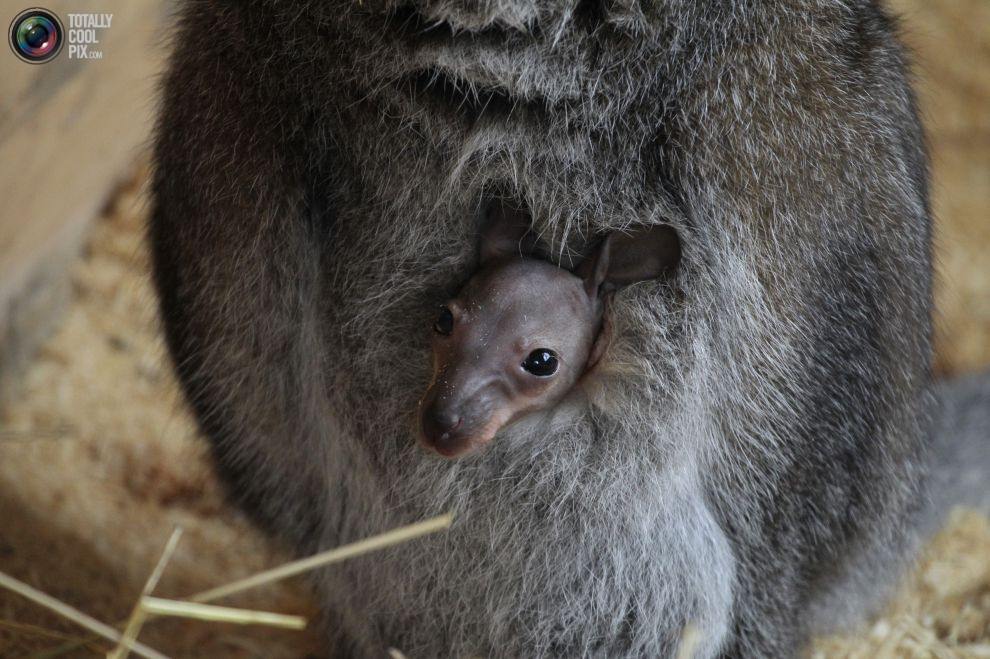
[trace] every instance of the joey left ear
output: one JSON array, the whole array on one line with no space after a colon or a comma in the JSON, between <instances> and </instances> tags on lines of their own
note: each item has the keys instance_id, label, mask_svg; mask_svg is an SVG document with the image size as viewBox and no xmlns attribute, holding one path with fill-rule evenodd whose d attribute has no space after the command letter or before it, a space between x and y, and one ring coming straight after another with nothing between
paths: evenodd
<instances>
[{"instance_id":1,"label":"joey left ear","mask_svg":"<svg viewBox=\"0 0 990 659\"><path fill-rule=\"evenodd\" d=\"M584 280L585 290L594 297L603 291L613 290L636 282L659 278L673 273L680 261L680 242L675 230L667 225L656 225L630 232L616 232L608 235L594 252L576 269L576 274Z\"/></svg>"},{"instance_id":2,"label":"joey left ear","mask_svg":"<svg viewBox=\"0 0 990 659\"><path fill-rule=\"evenodd\" d=\"M505 200L497 199L490 202L485 210L479 243L479 260L482 265L501 259L517 256L529 255L534 249L535 239L531 231L531 217L527 211Z\"/></svg>"}]
</instances>

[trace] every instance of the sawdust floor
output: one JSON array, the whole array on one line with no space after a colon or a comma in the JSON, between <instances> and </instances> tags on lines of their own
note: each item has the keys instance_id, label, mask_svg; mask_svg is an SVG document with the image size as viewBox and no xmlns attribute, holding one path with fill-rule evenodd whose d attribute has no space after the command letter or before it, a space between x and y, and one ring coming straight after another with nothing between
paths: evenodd
<instances>
[{"instance_id":1,"label":"sawdust floor","mask_svg":"<svg viewBox=\"0 0 990 659\"><path fill-rule=\"evenodd\" d=\"M932 165L932 208L937 221L935 232L938 279L935 286L938 312L937 369L943 373L959 373L990 366L990 186L990 3L986 0L890 0L885 3L900 17L904 38L914 55L918 94L929 143Z\"/></svg>"},{"instance_id":2,"label":"sawdust floor","mask_svg":"<svg viewBox=\"0 0 990 659\"><path fill-rule=\"evenodd\" d=\"M74 269L74 298L56 334L44 345L22 383L22 396L0 412L0 568L108 623L125 619L175 524L183 527L185 533L156 593L166 597L182 597L288 560L286 555L259 536L239 513L227 506L211 471L203 442L181 400L165 356L148 275L148 257L141 237L145 203L139 191L143 174L122 190L106 217L95 226L87 251ZM316 634L162 620L149 623L140 639L174 657L300 657L320 648ZM64 636L81 637L78 629L8 593L0 591L0 657L11 657L60 646ZM303 586L297 582L231 599L228 604L315 616ZM64 656L93 656L91 651L77 648ZM105 651L105 644L93 643L90 650Z\"/></svg>"}]
</instances>

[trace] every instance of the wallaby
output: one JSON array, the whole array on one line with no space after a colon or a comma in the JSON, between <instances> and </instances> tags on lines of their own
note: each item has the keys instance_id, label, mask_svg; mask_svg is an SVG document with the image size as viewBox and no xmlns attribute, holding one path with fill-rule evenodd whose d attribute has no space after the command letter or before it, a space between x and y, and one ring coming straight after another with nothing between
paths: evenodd
<instances>
[{"instance_id":1,"label":"wallaby","mask_svg":"<svg viewBox=\"0 0 990 659\"><path fill-rule=\"evenodd\" d=\"M602 331L606 300L618 287L660 277L675 270L680 249L676 234L664 225L643 232L608 235L574 274L547 261L530 257L521 248L532 223L523 213L496 213L481 238L480 272L474 274L455 299L444 304L433 326L434 375L421 405L421 432L425 444L447 458L487 445L501 427L533 412L552 409L594 365L604 351L607 334Z\"/></svg>"},{"instance_id":2,"label":"wallaby","mask_svg":"<svg viewBox=\"0 0 990 659\"><path fill-rule=\"evenodd\" d=\"M689 624L701 633L696 656L795 656L825 626L860 621L883 597L921 533L962 493L927 493L945 482L985 489L987 478L959 479L958 468L986 474L988 379L932 390L931 222L923 135L894 21L873 1L526 0L197 0L182 3L155 141L154 201L150 237L166 338L182 383L233 495L264 527L306 554L443 512L455 513L450 531L320 571L316 576L332 654L379 656L391 645L411 656L670 656ZM570 270L606 236L655 229L676 237L680 256L664 276L621 288L608 300L606 343L579 391L504 425L482 450L465 450L489 431L451 442L452 460L420 446L420 400L430 384L431 333L437 302L454 295L479 267L479 235L492 208L520 209L530 227L531 255Z\"/></svg>"}]
</instances>

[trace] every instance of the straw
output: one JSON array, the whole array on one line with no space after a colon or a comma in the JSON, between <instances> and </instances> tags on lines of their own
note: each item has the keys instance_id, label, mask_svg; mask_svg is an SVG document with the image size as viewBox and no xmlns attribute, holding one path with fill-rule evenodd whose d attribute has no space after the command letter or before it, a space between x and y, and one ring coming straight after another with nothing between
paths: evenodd
<instances>
[{"instance_id":1,"label":"straw","mask_svg":"<svg viewBox=\"0 0 990 659\"><path fill-rule=\"evenodd\" d=\"M42 606L115 643L121 642L123 638L120 632L71 606L0 571L0 585ZM135 641L128 644L130 650L148 659L168 659L165 655L141 643Z\"/></svg>"},{"instance_id":2,"label":"straw","mask_svg":"<svg viewBox=\"0 0 990 659\"><path fill-rule=\"evenodd\" d=\"M166 616L189 618L207 621L223 622L246 625L257 624L296 630L303 630L308 622L301 616L266 612L160 598L151 596L144 596L140 605L142 610L148 614Z\"/></svg>"},{"instance_id":3,"label":"straw","mask_svg":"<svg viewBox=\"0 0 990 659\"><path fill-rule=\"evenodd\" d=\"M218 599L277 581L330 564L375 551L448 528L452 524L453 517L450 513L403 527L347 545L323 552L307 558L287 563L283 565L222 586L198 593L188 599L193 602L206 602Z\"/></svg>"},{"instance_id":4,"label":"straw","mask_svg":"<svg viewBox=\"0 0 990 659\"><path fill-rule=\"evenodd\" d=\"M330 564L382 549L448 528L453 520L452 514L445 514L356 542L317 554L307 558L287 563L277 567L228 584L192 595L184 604L203 603L277 581ZM81 646L81 642L62 646L42 656L48 659L60 656ZM142 605L138 618L153 613ZM227 611L241 611L252 615L264 612L231 609ZM123 637L113 630L115 637L111 640L118 641ZM133 651L141 644L136 642L129 646ZM142 596L142 602L148 598Z\"/></svg>"},{"instance_id":5,"label":"straw","mask_svg":"<svg viewBox=\"0 0 990 659\"><path fill-rule=\"evenodd\" d=\"M684 627L676 655L677 659L693 659L697 651L701 638L700 633L695 625L689 623Z\"/></svg>"},{"instance_id":6,"label":"straw","mask_svg":"<svg viewBox=\"0 0 990 659\"><path fill-rule=\"evenodd\" d=\"M136 639L147 616L141 605L143 598L151 594L159 581L166 565L174 552L183 532L181 527L176 527L168 540L159 560L145 584L126 624L120 642L114 650L108 655L108 659L127 659L129 643Z\"/></svg>"}]
</instances>

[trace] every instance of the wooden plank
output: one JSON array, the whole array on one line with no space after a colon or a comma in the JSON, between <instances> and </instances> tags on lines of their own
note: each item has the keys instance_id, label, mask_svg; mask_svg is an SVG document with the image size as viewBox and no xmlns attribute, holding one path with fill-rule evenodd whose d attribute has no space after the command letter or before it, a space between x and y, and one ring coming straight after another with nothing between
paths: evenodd
<instances>
[{"instance_id":1,"label":"wooden plank","mask_svg":"<svg viewBox=\"0 0 990 659\"><path fill-rule=\"evenodd\" d=\"M4 43L0 52L0 398L10 391L23 364L54 323L68 294L67 267L78 251L88 223L99 213L113 187L146 145L152 123L156 80L163 60L167 12L163 0L53 0L44 6L58 15L68 30L68 13L88 12L113 13L112 26L99 32L102 60L69 60L67 44L55 60L36 66L19 61ZM0 18L5 29L16 13L12 9Z\"/></svg>"}]
</instances>

